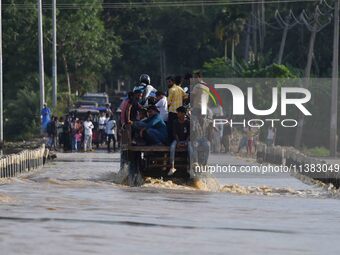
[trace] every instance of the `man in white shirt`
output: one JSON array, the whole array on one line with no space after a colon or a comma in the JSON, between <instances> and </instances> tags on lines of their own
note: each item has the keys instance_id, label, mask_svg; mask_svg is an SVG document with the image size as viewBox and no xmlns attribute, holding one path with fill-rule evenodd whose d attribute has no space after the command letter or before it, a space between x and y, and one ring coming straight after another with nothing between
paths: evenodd
<instances>
[{"instance_id":1,"label":"man in white shirt","mask_svg":"<svg viewBox=\"0 0 340 255\"><path fill-rule=\"evenodd\" d=\"M160 115L163 120L163 121L167 122L168 118L168 106L167 99L162 91L157 91L156 94L157 103L155 105L158 109L160 113Z\"/></svg>"},{"instance_id":2,"label":"man in white shirt","mask_svg":"<svg viewBox=\"0 0 340 255\"><path fill-rule=\"evenodd\" d=\"M106 112L102 112L100 117L99 118L98 123L99 127L100 139L100 144L101 144L106 140L105 137L105 131L107 119L105 113Z\"/></svg>"},{"instance_id":3,"label":"man in white shirt","mask_svg":"<svg viewBox=\"0 0 340 255\"><path fill-rule=\"evenodd\" d=\"M111 146L110 148L111 141L112 139L113 145L113 150L115 153L116 149L116 136L115 138L116 131L116 122L113 117L114 116L110 116L110 117L107 123L106 124L106 129L107 143L107 147L109 154L111 151Z\"/></svg>"},{"instance_id":4,"label":"man in white shirt","mask_svg":"<svg viewBox=\"0 0 340 255\"><path fill-rule=\"evenodd\" d=\"M84 135L85 133L84 142L84 151L86 152L88 148L91 152L92 150L92 134L93 134L92 130L94 127L94 126L91 120L90 115L84 123L83 122L84 130Z\"/></svg>"}]
</instances>

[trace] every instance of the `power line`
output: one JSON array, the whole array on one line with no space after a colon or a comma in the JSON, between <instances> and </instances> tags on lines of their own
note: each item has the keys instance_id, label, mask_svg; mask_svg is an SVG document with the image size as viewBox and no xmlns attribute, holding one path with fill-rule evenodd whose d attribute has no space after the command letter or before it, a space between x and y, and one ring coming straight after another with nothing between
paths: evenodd
<instances>
[{"instance_id":1,"label":"power line","mask_svg":"<svg viewBox=\"0 0 340 255\"><path fill-rule=\"evenodd\" d=\"M73 9L88 8L92 9L96 8L111 9L141 8L148 8L171 7L185 7L208 6L236 5L247 5L252 4L263 3L262 0L246 0L224 1L204 1L192 1L178 2L174 1L160 2L149 3L133 2L128 3L124 2L108 3L102 3L98 2L90 3L65 3L57 4L57 9ZM271 0L263 2L266 4L292 3L311 2L319 2L316 0ZM12 7L14 6L18 9L34 9L37 7L32 4L22 3L16 3L12 4L3 4L4 8ZM52 4L43 4L43 9L52 9Z\"/></svg>"},{"instance_id":2,"label":"power line","mask_svg":"<svg viewBox=\"0 0 340 255\"><path fill-rule=\"evenodd\" d=\"M256 19L257 22L265 25L266 26L267 26L272 29L276 30L280 30L283 28L275 26L276 25L265 21L264 22L257 17L257 16L252 13L251 12L251 17L255 19ZM249 26L256 29L257 27L258 26L250 25Z\"/></svg>"},{"instance_id":3,"label":"power line","mask_svg":"<svg viewBox=\"0 0 340 255\"><path fill-rule=\"evenodd\" d=\"M39 56L39 74L40 94L40 110L44 108L43 107L45 103L45 96L44 69L44 65L43 36L43 25L42 6L42 0L38 0L37 2L38 16L38 36Z\"/></svg>"},{"instance_id":4,"label":"power line","mask_svg":"<svg viewBox=\"0 0 340 255\"><path fill-rule=\"evenodd\" d=\"M275 13L275 18L279 25L280 25L281 29L286 29L284 28L290 29L292 28L296 25L300 23L299 20L296 19L294 14L292 10L290 10L288 15L284 18L283 19L279 11L280 10L276 10ZM290 21L293 20L292 22Z\"/></svg>"},{"instance_id":5,"label":"power line","mask_svg":"<svg viewBox=\"0 0 340 255\"><path fill-rule=\"evenodd\" d=\"M300 15L300 19L310 32L316 31L314 32L319 32L325 28L325 27L331 23L333 16L334 15L325 14L324 16L320 15L322 14L320 11L319 6L316 6L315 10L315 14L311 15L313 16L308 16L304 9ZM320 18L322 17L326 17L327 19L327 21L322 24L321 25Z\"/></svg>"},{"instance_id":6,"label":"power line","mask_svg":"<svg viewBox=\"0 0 340 255\"><path fill-rule=\"evenodd\" d=\"M331 10L334 10L334 8L329 4L328 3L326 0L320 0L320 4L324 4L325 6Z\"/></svg>"}]
</instances>

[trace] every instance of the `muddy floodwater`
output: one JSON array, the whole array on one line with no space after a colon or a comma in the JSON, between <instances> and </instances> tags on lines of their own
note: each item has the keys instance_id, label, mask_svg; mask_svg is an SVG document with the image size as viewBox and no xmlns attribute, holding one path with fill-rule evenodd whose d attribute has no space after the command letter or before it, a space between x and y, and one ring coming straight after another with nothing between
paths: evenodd
<instances>
[{"instance_id":1,"label":"muddy floodwater","mask_svg":"<svg viewBox=\"0 0 340 255\"><path fill-rule=\"evenodd\" d=\"M329 188L306 183L290 176L257 176L253 177L231 176L217 176L220 186L219 190L214 192L157 180L149 180L143 187L133 188L113 183L116 177L114 173L119 170L119 154L93 153L89 154L59 154L58 159L38 171L13 179L0 181L0 254L157 254L337 254L340 250L340 196ZM235 165L253 163L239 158L228 156L227 160Z\"/></svg>"}]
</instances>

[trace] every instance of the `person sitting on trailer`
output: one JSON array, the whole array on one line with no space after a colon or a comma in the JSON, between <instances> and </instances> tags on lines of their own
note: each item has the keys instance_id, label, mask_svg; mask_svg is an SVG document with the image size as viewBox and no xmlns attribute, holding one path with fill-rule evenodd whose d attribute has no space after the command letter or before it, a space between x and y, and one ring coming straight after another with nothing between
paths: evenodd
<instances>
[{"instance_id":1,"label":"person sitting on trailer","mask_svg":"<svg viewBox=\"0 0 340 255\"><path fill-rule=\"evenodd\" d=\"M173 137L173 126L174 122L177 118L177 114L176 109L181 106L183 105L183 101L187 96L183 89L180 86L176 85L175 80L172 76L168 76L170 77L167 77L168 89L168 123L169 139L171 140L175 139Z\"/></svg>"},{"instance_id":2,"label":"person sitting on trailer","mask_svg":"<svg viewBox=\"0 0 340 255\"><path fill-rule=\"evenodd\" d=\"M119 109L120 111L120 126L123 127L127 124L127 110L130 105L130 103L133 98L134 93L131 91L130 91L125 99L124 98L117 111L117 114Z\"/></svg>"},{"instance_id":3,"label":"person sitting on trailer","mask_svg":"<svg viewBox=\"0 0 340 255\"><path fill-rule=\"evenodd\" d=\"M145 108L143 108L138 111L140 121L142 121L146 120L148 116L147 115L147 109Z\"/></svg>"},{"instance_id":4,"label":"person sitting on trailer","mask_svg":"<svg viewBox=\"0 0 340 255\"><path fill-rule=\"evenodd\" d=\"M151 81L150 76L146 74L142 74L139 79L139 84L134 87L133 92L137 91L135 90L139 90L143 93L141 103L143 106L147 106L149 97L154 97L154 93L158 90L151 85Z\"/></svg>"},{"instance_id":5,"label":"person sitting on trailer","mask_svg":"<svg viewBox=\"0 0 340 255\"><path fill-rule=\"evenodd\" d=\"M129 100L129 103L126 109L126 123L130 125L134 124L132 123L138 120L138 111L143 108L140 102L142 98L142 93L140 90L136 90L135 92L134 90L133 96L131 100Z\"/></svg>"},{"instance_id":6,"label":"person sitting on trailer","mask_svg":"<svg viewBox=\"0 0 340 255\"><path fill-rule=\"evenodd\" d=\"M186 108L182 106L176 109L177 113L177 120L174 121L173 130L173 135L174 139L171 144L170 149L170 159L171 167L169 172L168 173L169 176L174 174L176 172L175 165L175 153L176 147L181 148L183 148L188 147L188 143L190 138L190 122L188 118L186 116Z\"/></svg>"},{"instance_id":7,"label":"person sitting on trailer","mask_svg":"<svg viewBox=\"0 0 340 255\"><path fill-rule=\"evenodd\" d=\"M167 129L166 125L160 115L157 107L153 105L152 105L147 108L147 111L148 117L146 120L142 121L138 121L133 124L135 129L138 130L140 137L143 138L147 145L166 145L167 143L167 138L168 136Z\"/></svg>"},{"instance_id":8,"label":"person sitting on trailer","mask_svg":"<svg viewBox=\"0 0 340 255\"><path fill-rule=\"evenodd\" d=\"M159 110L160 112L161 118L162 116L163 121L167 122L168 118L168 109L167 98L162 91L157 91L155 95L156 95L156 99L157 101L155 105Z\"/></svg>"}]
</instances>

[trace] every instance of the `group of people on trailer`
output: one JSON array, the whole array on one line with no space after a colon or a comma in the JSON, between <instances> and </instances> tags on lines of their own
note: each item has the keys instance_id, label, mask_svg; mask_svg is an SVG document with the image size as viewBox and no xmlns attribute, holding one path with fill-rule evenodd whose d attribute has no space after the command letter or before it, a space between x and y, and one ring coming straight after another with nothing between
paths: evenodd
<instances>
[{"instance_id":1,"label":"group of people on trailer","mask_svg":"<svg viewBox=\"0 0 340 255\"><path fill-rule=\"evenodd\" d=\"M151 81L149 75L143 74L139 78L140 83L134 87L133 91L129 92L127 98L122 102L120 107L121 111L121 117L120 117L122 128L131 127L132 145L157 145L170 146L170 156L171 168L168 175L172 175L176 171L175 166L175 152L176 148L183 148L188 147L189 154L191 150L189 141L190 137L190 130L189 95L181 86L182 80L179 76L176 77L170 76L166 78L168 89L166 93L157 89L151 85Z\"/></svg>"},{"instance_id":2,"label":"group of people on trailer","mask_svg":"<svg viewBox=\"0 0 340 255\"><path fill-rule=\"evenodd\" d=\"M51 112L46 103L41 111L43 127L42 125L43 131L48 137L47 146L51 149L57 150L57 144L65 152L69 152L92 151L94 137L97 145L105 143L106 141L108 152L111 152L111 144L112 142L113 151L116 151L116 143L117 125L112 111L108 105L106 110L101 112L99 116L93 116L92 111L87 112L83 118L78 117L72 114L67 115L64 117L51 116Z\"/></svg>"}]
</instances>

